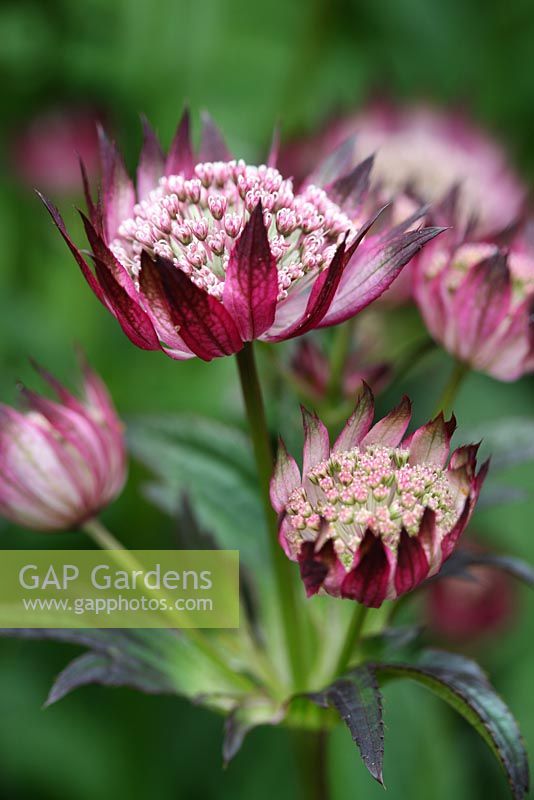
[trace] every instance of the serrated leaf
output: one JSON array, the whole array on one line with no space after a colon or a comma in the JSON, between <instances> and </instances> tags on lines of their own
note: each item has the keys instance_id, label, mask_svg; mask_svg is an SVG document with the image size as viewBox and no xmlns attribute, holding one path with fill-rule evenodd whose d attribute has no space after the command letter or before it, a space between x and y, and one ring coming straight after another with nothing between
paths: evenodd
<instances>
[{"instance_id":1,"label":"serrated leaf","mask_svg":"<svg viewBox=\"0 0 534 800\"><path fill-rule=\"evenodd\" d=\"M381 679L406 678L413 680L428 688L450 705L472 725L487 743L504 769L515 800L523 800L529 789L529 772L527 756L518 726L509 709L492 687L483 671L475 662L460 655L440 651L431 650L423 652L415 663L375 663L372 668Z\"/></svg>"},{"instance_id":2,"label":"serrated leaf","mask_svg":"<svg viewBox=\"0 0 534 800\"><path fill-rule=\"evenodd\" d=\"M369 772L379 783L383 784L384 729L382 711L382 696L373 669L366 665L362 665L320 692L308 695L312 701L324 708L334 707L348 727Z\"/></svg>"},{"instance_id":3,"label":"serrated leaf","mask_svg":"<svg viewBox=\"0 0 534 800\"><path fill-rule=\"evenodd\" d=\"M164 675L146 665L135 663L128 664L105 653L88 652L71 661L55 680L45 703L46 707L58 701L77 688L91 684L98 684L113 687L127 687L150 694L174 693L173 683Z\"/></svg>"},{"instance_id":4,"label":"serrated leaf","mask_svg":"<svg viewBox=\"0 0 534 800\"><path fill-rule=\"evenodd\" d=\"M156 505L171 516L175 516L181 495L186 492L194 504L201 524L216 535L219 546L230 549L239 549L245 563L260 565L266 556L263 532L264 521L253 459L247 436L237 428L216 421L190 415L138 416L128 426L128 439L132 455L152 471L157 480L146 487L146 496Z\"/></svg>"},{"instance_id":5,"label":"serrated leaf","mask_svg":"<svg viewBox=\"0 0 534 800\"><path fill-rule=\"evenodd\" d=\"M227 697L231 696L233 705L243 692L238 674L235 682L214 664L184 635L172 630L163 629L131 630L101 629L0 629L0 636L14 638L57 641L87 647L88 653L99 657L78 663L79 658L72 662L60 676L59 686L55 685L51 691L54 700L49 699L48 704L62 697L77 686L93 683L108 685L128 685L141 691L166 693L170 692L192 699L202 696L217 696L223 707Z\"/></svg>"}]
</instances>

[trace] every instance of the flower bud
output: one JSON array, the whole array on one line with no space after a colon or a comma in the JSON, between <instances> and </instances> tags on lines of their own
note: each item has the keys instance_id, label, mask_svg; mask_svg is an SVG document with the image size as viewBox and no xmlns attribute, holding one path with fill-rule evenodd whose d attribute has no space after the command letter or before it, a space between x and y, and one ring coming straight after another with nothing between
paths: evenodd
<instances>
[{"instance_id":1,"label":"flower bud","mask_svg":"<svg viewBox=\"0 0 534 800\"><path fill-rule=\"evenodd\" d=\"M63 530L77 527L96 515L119 495L126 479L126 461L123 429L104 384L94 372L84 365L83 395L78 400L47 372L38 370L54 390L58 400L52 400L23 388L22 393L28 409L21 411L0 404L0 514L19 525L38 530Z\"/></svg>"}]
</instances>

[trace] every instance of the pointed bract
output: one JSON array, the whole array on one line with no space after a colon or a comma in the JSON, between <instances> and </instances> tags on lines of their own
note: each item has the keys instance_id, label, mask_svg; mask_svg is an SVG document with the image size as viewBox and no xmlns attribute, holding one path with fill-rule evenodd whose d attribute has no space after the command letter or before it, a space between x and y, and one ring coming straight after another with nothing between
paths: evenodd
<instances>
[{"instance_id":1,"label":"pointed bract","mask_svg":"<svg viewBox=\"0 0 534 800\"><path fill-rule=\"evenodd\" d=\"M171 175L182 175L186 177L191 177L195 162L191 140L190 123L190 115L188 109L185 109L170 147L168 155L166 160L164 173L166 176Z\"/></svg>"},{"instance_id":2,"label":"pointed bract","mask_svg":"<svg viewBox=\"0 0 534 800\"><path fill-rule=\"evenodd\" d=\"M274 471L270 486L270 495L273 508L279 513L283 510L291 494L300 483L301 479L300 472L294 458L289 454L284 442L280 437L278 445L277 457Z\"/></svg>"},{"instance_id":3,"label":"pointed bract","mask_svg":"<svg viewBox=\"0 0 534 800\"><path fill-rule=\"evenodd\" d=\"M160 144L156 135L145 116L143 114L141 118L143 130L143 146L137 171L137 197L138 201L142 201L147 197L149 193L157 187L160 178L164 173L165 159Z\"/></svg>"},{"instance_id":4,"label":"pointed bract","mask_svg":"<svg viewBox=\"0 0 534 800\"><path fill-rule=\"evenodd\" d=\"M231 253L226 274L223 296L223 304L236 322L241 338L245 341L252 341L267 331L273 323L275 317L278 289L278 274L275 260L270 250L269 241L263 218L263 211L260 201L251 215Z\"/></svg>"},{"instance_id":5,"label":"pointed bract","mask_svg":"<svg viewBox=\"0 0 534 800\"><path fill-rule=\"evenodd\" d=\"M369 386L364 381L362 384L362 390L355 408L351 416L348 420L333 446L333 452L350 450L359 445L362 440L369 431L374 417L374 402L373 395Z\"/></svg>"}]
</instances>

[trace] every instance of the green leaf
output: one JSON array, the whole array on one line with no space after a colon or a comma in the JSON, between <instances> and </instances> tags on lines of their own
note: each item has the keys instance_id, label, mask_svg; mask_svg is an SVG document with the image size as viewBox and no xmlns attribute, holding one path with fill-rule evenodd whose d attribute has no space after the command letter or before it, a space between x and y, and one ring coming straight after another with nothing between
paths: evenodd
<instances>
[{"instance_id":1,"label":"green leaf","mask_svg":"<svg viewBox=\"0 0 534 800\"><path fill-rule=\"evenodd\" d=\"M162 510L174 517L184 490L191 499L199 516L200 524L216 535L219 546L230 549L239 549L245 562L258 565L266 558L263 514L257 486L257 479L248 437L237 428L212 420L191 415L139 416L128 425L128 440L132 455L152 471L157 480L146 487L146 496Z\"/></svg>"},{"instance_id":2,"label":"green leaf","mask_svg":"<svg viewBox=\"0 0 534 800\"><path fill-rule=\"evenodd\" d=\"M348 727L366 766L372 776L383 785L384 730L382 711L382 698L373 668L366 665L362 665L320 692L307 695L311 700L323 708L334 707Z\"/></svg>"},{"instance_id":3,"label":"green leaf","mask_svg":"<svg viewBox=\"0 0 534 800\"><path fill-rule=\"evenodd\" d=\"M225 720L223 748L223 759L225 767L232 760L241 748L246 735L253 729L261 725L275 725L281 722L286 713L286 709L263 696L250 696L244 703L236 707Z\"/></svg>"},{"instance_id":4,"label":"green leaf","mask_svg":"<svg viewBox=\"0 0 534 800\"><path fill-rule=\"evenodd\" d=\"M63 671L54 685L47 701L48 706L79 686L95 683L111 686L121 685L151 693L171 693L181 695L193 700L206 697L206 704L213 708L227 709L229 697L233 708L243 694L241 684L233 681L214 664L184 635L180 635L177 631L164 629L130 630L102 629L0 629L0 636L36 640L49 640L79 645L87 648L87 653L76 659Z\"/></svg>"},{"instance_id":5,"label":"green leaf","mask_svg":"<svg viewBox=\"0 0 534 800\"><path fill-rule=\"evenodd\" d=\"M372 668L381 679L406 678L416 681L432 691L450 705L468 721L488 744L506 773L514 799L523 800L529 790L529 772L527 756L518 726L509 709L490 684L486 676L476 663L460 655L433 650L423 652L415 663L375 663Z\"/></svg>"},{"instance_id":6,"label":"green leaf","mask_svg":"<svg viewBox=\"0 0 534 800\"><path fill-rule=\"evenodd\" d=\"M104 653L88 652L73 660L57 677L50 691L44 707L46 707L60 700L75 689L85 685L98 684L114 687L124 686L147 693L156 694L174 692L174 687L167 677L146 665L138 663L127 663Z\"/></svg>"}]
</instances>

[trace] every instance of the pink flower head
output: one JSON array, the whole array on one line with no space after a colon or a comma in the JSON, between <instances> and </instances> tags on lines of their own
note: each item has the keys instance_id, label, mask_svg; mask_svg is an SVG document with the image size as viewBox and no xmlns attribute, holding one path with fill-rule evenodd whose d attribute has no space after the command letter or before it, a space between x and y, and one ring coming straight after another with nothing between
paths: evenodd
<instances>
[{"instance_id":1,"label":"pink flower head","mask_svg":"<svg viewBox=\"0 0 534 800\"><path fill-rule=\"evenodd\" d=\"M96 174L98 169L98 146L97 125L98 115L94 110L85 108L81 109L64 108L42 114L32 119L26 128L19 131L13 143L13 165L20 178L31 187L39 186L48 191L64 194L78 191L80 185L79 172L79 159L82 159L90 176Z\"/></svg>"},{"instance_id":2,"label":"pink flower head","mask_svg":"<svg viewBox=\"0 0 534 800\"><path fill-rule=\"evenodd\" d=\"M83 396L78 400L48 373L40 369L40 373L55 391L59 401L54 401L23 388L22 393L29 409L21 412L6 405L0 405L0 514L19 525L38 530L63 530L77 527L94 516L118 496L126 479L126 460L122 426L106 389L99 377L84 364Z\"/></svg>"},{"instance_id":3,"label":"pink flower head","mask_svg":"<svg viewBox=\"0 0 534 800\"><path fill-rule=\"evenodd\" d=\"M460 361L469 365L472 369L486 373L502 381L512 381L534 370L534 249L528 228L517 233L505 248L490 238L479 240L460 235L454 230L448 231L440 248L431 248L429 253L421 256L414 268L414 296L429 331L435 340Z\"/></svg>"},{"instance_id":4,"label":"pink flower head","mask_svg":"<svg viewBox=\"0 0 534 800\"><path fill-rule=\"evenodd\" d=\"M476 475L476 444L459 448L449 457L451 437L455 427L455 419L445 422L442 414L406 438L405 434L411 417L410 402L405 397L398 407L372 427L374 403L371 391L365 385L355 410L332 447L325 427L317 417L303 409L305 437L302 476L295 461L281 444L271 487L271 501L280 518L280 542L289 558L298 562L308 597L322 590L334 596L356 600L370 607L379 607L385 599L393 599L413 589L428 577L434 575L451 553L471 516L487 470L486 463Z\"/></svg>"},{"instance_id":5,"label":"pink flower head","mask_svg":"<svg viewBox=\"0 0 534 800\"><path fill-rule=\"evenodd\" d=\"M359 212L368 183L371 160L344 172L346 152L342 149L327 160L316 183L310 183L300 192L272 165L251 166L232 158L210 120L205 122L200 154L194 155L189 138L189 120L186 113L165 159L155 135L145 122L145 140L134 186L115 147L102 136L102 202L95 206L87 190L89 219L82 215L96 268L94 273L68 235L58 211L47 201L48 209L97 297L114 315L129 338L142 349L162 350L176 360L197 356L205 360L238 352L245 342L257 339L274 342L292 338L315 328L337 324L356 314L386 290L405 264L440 229L405 230L414 220L374 235L367 235L377 216L364 223Z\"/></svg>"},{"instance_id":6,"label":"pink flower head","mask_svg":"<svg viewBox=\"0 0 534 800\"><path fill-rule=\"evenodd\" d=\"M501 145L464 115L421 104L402 107L388 102L371 103L359 113L332 121L318 136L292 143L282 150L282 163L289 173L303 178L319 154L329 151L350 135L354 135L353 162L376 152L374 178L390 197L408 188L424 202L436 202L455 184L461 185L460 205L462 221L475 218L477 222L476 233L481 236L507 227L518 216L526 194L525 187L510 165L508 157Z\"/></svg>"}]
</instances>

